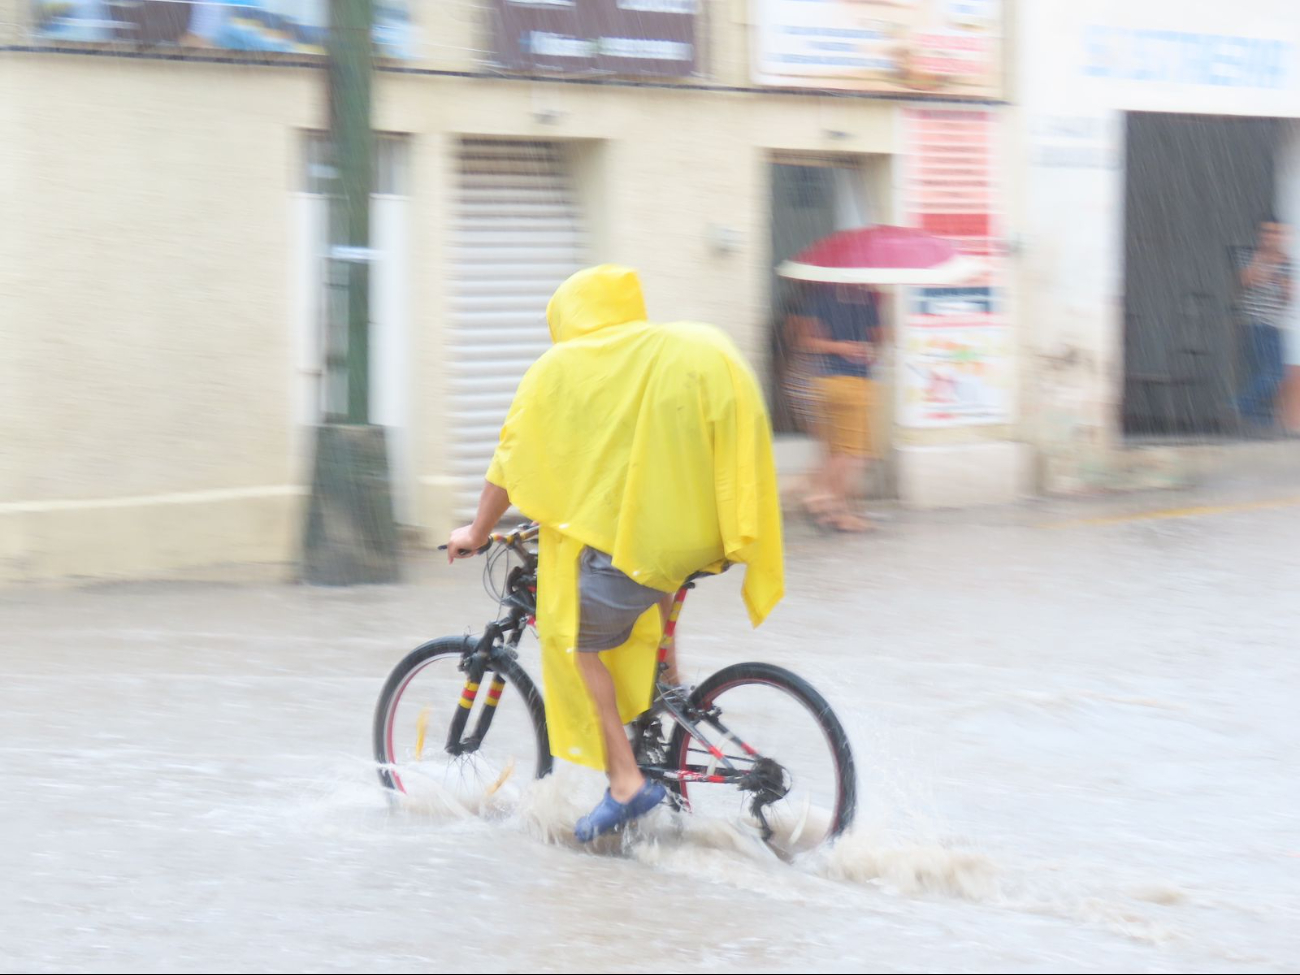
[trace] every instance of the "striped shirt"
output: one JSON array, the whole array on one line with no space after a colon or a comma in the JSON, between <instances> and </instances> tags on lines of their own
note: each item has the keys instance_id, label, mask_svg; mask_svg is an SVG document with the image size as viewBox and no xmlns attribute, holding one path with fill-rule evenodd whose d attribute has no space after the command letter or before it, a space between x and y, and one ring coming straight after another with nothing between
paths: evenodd
<instances>
[{"instance_id":1,"label":"striped shirt","mask_svg":"<svg viewBox=\"0 0 1300 975\"><path fill-rule=\"evenodd\" d=\"M1245 286L1242 296L1242 307L1248 321L1277 326L1282 326L1286 308L1289 302L1286 286L1292 275L1291 265L1288 261L1266 263L1262 265L1268 273L1267 279L1255 285Z\"/></svg>"}]
</instances>

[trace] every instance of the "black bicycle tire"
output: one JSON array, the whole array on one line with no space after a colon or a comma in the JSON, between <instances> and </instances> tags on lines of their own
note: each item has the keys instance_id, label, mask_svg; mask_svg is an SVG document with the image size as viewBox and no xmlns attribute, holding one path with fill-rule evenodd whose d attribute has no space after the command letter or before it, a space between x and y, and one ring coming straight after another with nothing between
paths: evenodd
<instances>
[{"instance_id":1,"label":"black bicycle tire","mask_svg":"<svg viewBox=\"0 0 1300 975\"><path fill-rule=\"evenodd\" d=\"M772 664L757 662L745 662L727 666L713 674L694 689L690 700L696 707L707 708L721 691L737 685L760 683L786 691L806 708L820 726L832 753L839 787L834 818L826 841L835 839L851 826L856 812L857 789L855 764L847 734L828 702L810 683L788 669ZM683 726L676 724L668 747L668 756L680 769L685 748L689 741L689 734ZM744 737L744 728L732 728L734 732ZM681 788L674 782L674 792L681 794Z\"/></svg>"},{"instance_id":2,"label":"black bicycle tire","mask_svg":"<svg viewBox=\"0 0 1300 975\"><path fill-rule=\"evenodd\" d=\"M388 721L393 697L404 684L411 672L428 661L439 656L462 655L472 651L478 643L477 637L459 636L430 640L411 651L398 663L386 680L376 705L373 721L373 746L380 780L386 789L397 791L390 770L393 758L388 752ZM543 778L553 769L543 697L525 670L513 659L503 655L492 668L506 680L507 686L522 694L532 722L538 750L537 778Z\"/></svg>"}]
</instances>

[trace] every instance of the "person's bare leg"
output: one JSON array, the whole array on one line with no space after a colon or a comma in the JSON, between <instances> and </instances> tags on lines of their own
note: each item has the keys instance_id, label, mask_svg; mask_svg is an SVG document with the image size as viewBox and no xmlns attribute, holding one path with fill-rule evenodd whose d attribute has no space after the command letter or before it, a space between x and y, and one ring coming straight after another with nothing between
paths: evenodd
<instances>
[{"instance_id":1,"label":"person's bare leg","mask_svg":"<svg viewBox=\"0 0 1300 975\"><path fill-rule=\"evenodd\" d=\"M871 522L854 512L855 502L865 470L865 459L847 454L837 454L835 458L835 467L832 485L836 500L834 525L842 531L865 531L871 527Z\"/></svg>"},{"instance_id":2,"label":"person's bare leg","mask_svg":"<svg viewBox=\"0 0 1300 975\"><path fill-rule=\"evenodd\" d=\"M856 506L862 495L867 464L866 457L846 455L843 462L842 481L842 496L845 506L851 509Z\"/></svg>"},{"instance_id":3,"label":"person's bare leg","mask_svg":"<svg viewBox=\"0 0 1300 975\"><path fill-rule=\"evenodd\" d=\"M799 497L804 510L817 520L825 516L833 504L833 497L827 486L833 458L829 443L823 434L827 427L824 416L820 421L811 425L810 432L818 447L818 457L816 467L806 475L801 486Z\"/></svg>"},{"instance_id":4,"label":"person's bare leg","mask_svg":"<svg viewBox=\"0 0 1300 975\"><path fill-rule=\"evenodd\" d=\"M835 502L834 492L829 486L833 477L834 467L834 456L823 446L819 467L805 480L805 489L802 495L802 503L805 509L816 518L824 517L834 506Z\"/></svg>"},{"instance_id":5,"label":"person's bare leg","mask_svg":"<svg viewBox=\"0 0 1300 975\"><path fill-rule=\"evenodd\" d=\"M826 490L831 499L831 511L837 515L844 512L846 505L846 477L845 468L847 458L842 453L832 453L827 466L826 479Z\"/></svg>"},{"instance_id":6,"label":"person's bare leg","mask_svg":"<svg viewBox=\"0 0 1300 975\"><path fill-rule=\"evenodd\" d=\"M605 742L606 754L606 769L610 784L610 794L619 803L626 803L645 785L645 779L638 767L618 710L616 693L613 679L598 653L578 651L578 668L596 708Z\"/></svg>"}]
</instances>

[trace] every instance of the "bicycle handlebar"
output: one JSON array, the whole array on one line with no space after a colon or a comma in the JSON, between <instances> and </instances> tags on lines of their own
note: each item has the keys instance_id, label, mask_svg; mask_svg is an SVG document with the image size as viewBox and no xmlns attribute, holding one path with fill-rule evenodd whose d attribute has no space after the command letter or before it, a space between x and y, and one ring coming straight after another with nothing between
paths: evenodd
<instances>
[{"instance_id":1,"label":"bicycle handlebar","mask_svg":"<svg viewBox=\"0 0 1300 975\"><path fill-rule=\"evenodd\" d=\"M540 526L535 523L520 526L510 532L504 533L492 533L489 537L488 542L473 552L466 550L461 550L457 553L458 557L480 556L487 553L493 546L498 544L512 547L536 538L540 531ZM449 547L445 544L438 546L438 551L446 551Z\"/></svg>"}]
</instances>

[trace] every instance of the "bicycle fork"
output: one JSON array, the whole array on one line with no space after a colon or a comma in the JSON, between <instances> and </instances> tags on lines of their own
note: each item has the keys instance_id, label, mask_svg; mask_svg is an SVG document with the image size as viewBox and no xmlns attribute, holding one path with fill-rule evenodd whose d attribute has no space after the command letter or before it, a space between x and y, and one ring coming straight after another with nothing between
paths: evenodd
<instances>
[{"instance_id":1,"label":"bicycle fork","mask_svg":"<svg viewBox=\"0 0 1300 975\"><path fill-rule=\"evenodd\" d=\"M505 686L505 679L493 670L490 686L472 733L468 738L463 736L482 682L488 671L494 645L501 634L500 628L494 624L488 629L473 653L467 658L465 671L466 679L448 731L446 751L455 756L475 752L490 728Z\"/></svg>"}]
</instances>

